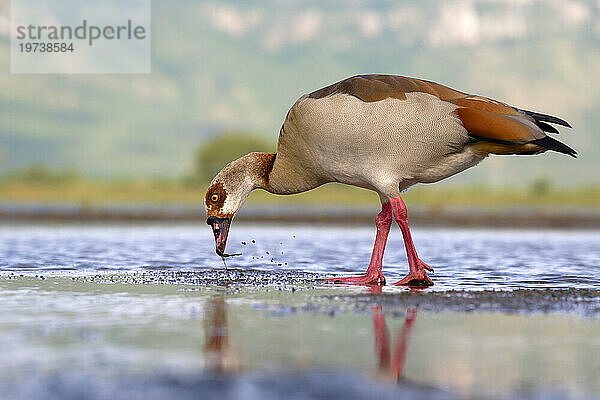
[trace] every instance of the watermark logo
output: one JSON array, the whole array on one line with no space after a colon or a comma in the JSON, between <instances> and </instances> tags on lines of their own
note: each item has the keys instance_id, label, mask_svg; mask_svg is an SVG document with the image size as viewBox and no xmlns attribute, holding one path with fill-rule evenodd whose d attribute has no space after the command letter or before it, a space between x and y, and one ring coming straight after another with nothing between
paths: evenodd
<instances>
[{"instance_id":1,"label":"watermark logo","mask_svg":"<svg viewBox=\"0 0 600 400\"><path fill-rule=\"evenodd\" d=\"M93 0L63 0L59 2L47 0L11 0L11 73L150 73L151 43L151 23L150 0L104 0L100 2Z\"/></svg>"}]
</instances>

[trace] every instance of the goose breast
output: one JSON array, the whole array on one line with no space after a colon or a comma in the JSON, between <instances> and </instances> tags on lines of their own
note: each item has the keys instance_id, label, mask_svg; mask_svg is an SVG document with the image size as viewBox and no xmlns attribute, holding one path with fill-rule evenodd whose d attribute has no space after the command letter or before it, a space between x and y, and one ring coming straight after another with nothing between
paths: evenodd
<instances>
[{"instance_id":1,"label":"goose breast","mask_svg":"<svg viewBox=\"0 0 600 400\"><path fill-rule=\"evenodd\" d=\"M369 188L389 197L396 197L401 191L418 182L428 183L437 181L466 169L480 161L485 156L472 150L468 145L472 140L455 112L457 106L434 95L421 92L405 93L405 99L389 97L376 101L364 101L350 94L336 93L318 98L307 95L300 98L289 111L281 130L278 145L277 162L293 164L300 169L307 169L321 182L339 182Z\"/></svg>"}]
</instances>

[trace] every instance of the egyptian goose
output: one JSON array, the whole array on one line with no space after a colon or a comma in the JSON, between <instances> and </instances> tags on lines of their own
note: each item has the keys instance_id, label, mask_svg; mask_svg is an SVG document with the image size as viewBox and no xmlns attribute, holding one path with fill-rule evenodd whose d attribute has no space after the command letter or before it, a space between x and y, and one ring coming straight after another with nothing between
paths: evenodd
<instances>
[{"instance_id":1,"label":"egyptian goose","mask_svg":"<svg viewBox=\"0 0 600 400\"><path fill-rule=\"evenodd\" d=\"M402 231L408 259L409 273L395 285L426 286L434 284L425 271L434 271L419 258L412 240L407 219L407 209L399 193L416 184L436 182L474 166L490 154L509 154L532 155L552 150L576 157L576 151L544 133L559 133L550 123L571 127L566 121L552 116L524 110L484 97L464 93L433 82L394 75L360 75L348 78L299 98L289 111L279 133L277 153L251 153L231 162L218 173L209 186L205 199L207 222L213 229L217 254L223 257L230 223L252 190L259 188L275 194L292 194L307 191L329 182L338 182L373 190L379 194L382 209L376 218L377 233L371 260L364 276L328 279L340 283L386 283L382 271L382 258L393 217Z\"/></svg>"}]
</instances>

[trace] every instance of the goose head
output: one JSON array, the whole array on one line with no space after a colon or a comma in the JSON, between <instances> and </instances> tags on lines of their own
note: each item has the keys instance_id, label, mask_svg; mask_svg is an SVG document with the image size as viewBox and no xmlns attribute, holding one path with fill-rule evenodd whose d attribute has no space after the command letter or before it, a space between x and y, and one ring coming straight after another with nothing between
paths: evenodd
<instances>
[{"instance_id":1,"label":"goose head","mask_svg":"<svg viewBox=\"0 0 600 400\"><path fill-rule=\"evenodd\" d=\"M260 188L267 188L268 172L264 167L267 158L271 158L270 163L271 167L275 155L268 153L249 153L225 166L213 179L207 190L204 201L207 218L207 224L212 227L216 248L216 253L220 256L224 256L230 225L233 219L253 189Z\"/></svg>"}]
</instances>

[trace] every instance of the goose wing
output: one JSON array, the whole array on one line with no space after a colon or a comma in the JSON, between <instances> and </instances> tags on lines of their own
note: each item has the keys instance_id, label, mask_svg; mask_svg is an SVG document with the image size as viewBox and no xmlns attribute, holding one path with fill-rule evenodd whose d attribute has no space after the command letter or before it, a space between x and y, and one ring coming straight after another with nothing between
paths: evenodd
<instances>
[{"instance_id":1,"label":"goose wing","mask_svg":"<svg viewBox=\"0 0 600 400\"><path fill-rule=\"evenodd\" d=\"M374 75L358 75L343 80L309 94L309 98L321 98L336 94L346 94L357 98L365 102L376 102L387 98L406 99L407 93L417 92L430 94L457 106L456 113L468 133L474 140L489 143L490 152L529 154L549 150L561 152L575 157L577 152L565 144L546 135L546 132L559 133L550 123L571 127L565 120L548 115L519 109L489 98L467 94L434 82L419 79L393 75Z\"/></svg>"}]
</instances>

